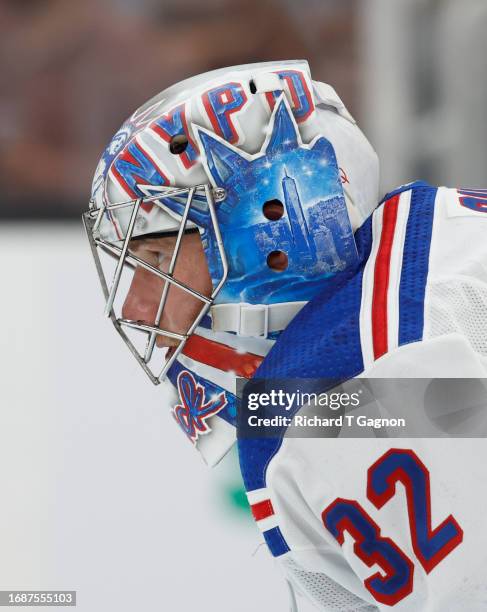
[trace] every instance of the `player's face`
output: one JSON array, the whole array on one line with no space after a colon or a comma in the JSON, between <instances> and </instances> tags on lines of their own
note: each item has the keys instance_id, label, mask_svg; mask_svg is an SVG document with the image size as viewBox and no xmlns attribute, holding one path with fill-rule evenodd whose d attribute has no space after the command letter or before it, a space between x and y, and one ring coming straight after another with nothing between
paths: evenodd
<instances>
[{"instance_id":1,"label":"player's face","mask_svg":"<svg viewBox=\"0 0 487 612\"><path fill-rule=\"evenodd\" d=\"M165 281L139 266L136 270L121 313L124 318L153 325L156 317ZM212 285L199 233L184 234L174 270L174 278L207 297L211 295ZM185 334L204 304L186 291L172 285L169 290L159 327L168 331ZM167 272L176 241L176 237L159 237L133 240L130 244L130 251L143 260L162 271ZM158 335L157 342L158 347L173 347L179 344L178 340Z\"/></svg>"}]
</instances>

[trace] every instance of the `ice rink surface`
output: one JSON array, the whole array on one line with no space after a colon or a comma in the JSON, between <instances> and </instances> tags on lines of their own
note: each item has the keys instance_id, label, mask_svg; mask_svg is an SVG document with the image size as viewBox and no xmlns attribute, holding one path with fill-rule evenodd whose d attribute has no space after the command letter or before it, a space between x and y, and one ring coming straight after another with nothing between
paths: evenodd
<instances>
[{"instance_id":1,"label":"ice rink surface","mask_svg":"<svg viewBox=\"0 0 487 612\"><path fill-rule=\"evenodd\" d=\"M174 423L162 387L153 387L103 315L103 299L81 224L48 224L4 223L0 230L0 245L2 280L1 319L0 474L0 589L78 590L78 609L83 612L249 612L284 612L288 610L287 587L264 545L258 548L263 539L246 512L232 508L224 493L229 484L240 486L236 460L231 458L212 471L207 468ZM310 610L304 603L299 611Z\"/></svg>"}]
</instances>

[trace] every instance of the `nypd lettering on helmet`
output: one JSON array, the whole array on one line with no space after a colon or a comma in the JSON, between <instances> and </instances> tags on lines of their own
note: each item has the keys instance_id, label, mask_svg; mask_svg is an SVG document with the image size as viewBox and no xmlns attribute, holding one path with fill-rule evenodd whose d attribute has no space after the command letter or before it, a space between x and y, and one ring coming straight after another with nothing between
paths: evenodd
<instances>
[{"instance_id":1,"label":"nypd lettering on helmet","mask_svg":"<svg viewBox=\"0 0 487 612\"><path fill-rule=\"evenodd\" d=\"M175 157L182 170L188 171L195 166L198 160L199 152L188 125L190 106L187 102L181 102L160 115L162 100L145 109L134 113L130 122L132 137L115 158L111 160L110 175L130 198L142 197L148 194L141 188L145 185L164 186L171 184L170 173L157 157L151 153L146 143L142 143L139 134L141 129L148 125L154 136L169 144L173 136L184 135L189 139L186 149ZM203 92L200 97L200 108L211 124L216 134L231 144L240 144L244 141L243 133L239 126L238 115L249 101L250 92L247 83L232 81L214 87ZM315 109L307 77L301 70L281 70L276 73L286 83L293 113L297 122L301 123L307 120ZM273 109L277 97L282 91L266 92L265 97L270 108ZM143 205L147 211L152 205Z\"/></svg>"},{"instance_id":2,"label":"nypd lettering on helmet","mask_svg":"<svg viewBox=\"0 0 487 612\"><path fill-rule=\"evenodd\" d=\"M232 116L243 108L248 99L242 84L237 82L233 82L221 85L204 92L202 97L203 105L213 127L216 133L232 144L238 143L240 139L238 130Z\"/></svg>"},{"instance_id":3,"label":"nypd lettering on helmet","mask_svg":"<svg viewBox=\"0 0 487 612\"><path fill-rule=\"evenodd\" d=\"M278 77L286 82L291 96L292 109L295 119L299 124L307 120L314 110L314 104L306 78L303 72L295 70L285 70L283 71L277 71ZM280 94L280 90L266 93L267 100L271 109L273 109L277 98Z\"/></svg>"},{"instance_id":4,"label":"nypd lettering on helmet","mask_svg":"<svg viewBox=\"0 0 487 612\"><path fill-rule=\"evenodd\" d=\"M114 178L125 191L128 194L133 198L143 197L144 193L140 190L140 185L165 186L170 184L169 178L156 162L146 146L143 146L139 139L134 139L124 148L114 161L111 168L111 173ZM142 206L147 210L152 209L152 204L143 204Z\"/></svg>"},{"instance_id":5,"label":"nypd lettering on helmet","mask_svg":"<svg viewBox=\"0 0 487 612\"><path fill-rule=\"evenodd\" d=\"M188 139L188 144L184 152L176 156L182 163L185 169L190 169L196 163L198 154L197 147L192 139L188 128L186 116L186 104L182 103L159 117L150 126L153 131L166 142L170 143L171 139L176 136L183 135Z\"/></svg>"}]
</instances>

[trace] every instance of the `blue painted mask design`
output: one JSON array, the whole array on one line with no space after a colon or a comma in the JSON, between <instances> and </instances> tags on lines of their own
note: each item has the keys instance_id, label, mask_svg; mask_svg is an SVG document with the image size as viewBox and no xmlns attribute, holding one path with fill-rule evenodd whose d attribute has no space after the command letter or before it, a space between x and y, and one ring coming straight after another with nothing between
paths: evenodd
<instances>
[{"instance_id":1,"label":"blue painted mask design","mask_svg":"<svg viewBox=\"0 0 487 612\"><path fill-rule=\"evenodd\" d=\"M357 252L349 219L334 150L330 142L323 137L316 138L310 145L302 144L297 124L283 96L276 105L270 124L270 129L261 151L254 155L245 154L218 137L202 129L197 131L205 164L214 186L224 188L227 196L217 207L217 214L229 265L229 277L216 300L221 303L233 302L270 303L310 299L316 292L322 278L335 274L356 262ZM216 280L222 276L213 234L208 230L203 237L212 277ZM267 256L274 251L284 251L289 259L286 271L277 272L267 266ZM284 214L279 220L268 220L263 213L264 203L277 199L284 206Z\"/></svg>"},{"instance_id":2,"label":"blue painted mask design","mask_svg":"<svg viewBox=\"0 0 487 612\"><path fill-rule=\"evenodd\" d=\"M357 252L342 187L339 170L333 146L325 137L317 137L309 144L302 143L298 127L286 100L283 95L276 103L270 122L267 136L260 152L250 155L203 128L194 126L199 141L202 160L214 187L224 188L226 195L225 200L216 204L217 216L229 265L228 278L216 299L216 303L247 302L257 304L309 300L319 291L322 279L335 274L356 263ZM203 197L195 197L189 218L203 229L202 238L213 283L217 283L222 276L222 268L214 233L209 220L208 207ZM288 267L283 271L272 270L267 263L268 255L274 251L283 251L288 257ZM263 213L264 203L277 199L283 205L284 213L278 220L269 220ZM184 199L160 199L166 206L181 214L184 206Z\"/></svg>"}]
</instances>

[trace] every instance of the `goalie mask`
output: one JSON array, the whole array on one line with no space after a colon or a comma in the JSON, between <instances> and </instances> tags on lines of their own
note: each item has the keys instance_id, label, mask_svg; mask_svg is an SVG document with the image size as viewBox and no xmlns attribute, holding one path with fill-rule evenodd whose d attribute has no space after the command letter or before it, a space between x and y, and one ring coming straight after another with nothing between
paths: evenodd
<instances>
[{"instance_id":1,"label":"goalie mask","mask_svg":"<svg viewBox=\"0 0 487 612\"><path fill-rule=\"evenodd\" d=\"M251 378L280 333L305 304L319 291L324 279L356 263L357 256L353 233L375 208L378 198L378 161L375 153L330 85L312 82L306 61L254 64L219 70L192 78L168 89L139 109L119 130L105 152L96 171L89 211L83 216L106 300L106 314L154 384L168 379L179 392L173 406L174 417L210 464L218 461L234 441L237 404L235 386L237 377ZM135 293L143 285L150 289L152 307L146 309ZM140 308L130 309L134 297Z\"/></svg>"}]
</instances>

